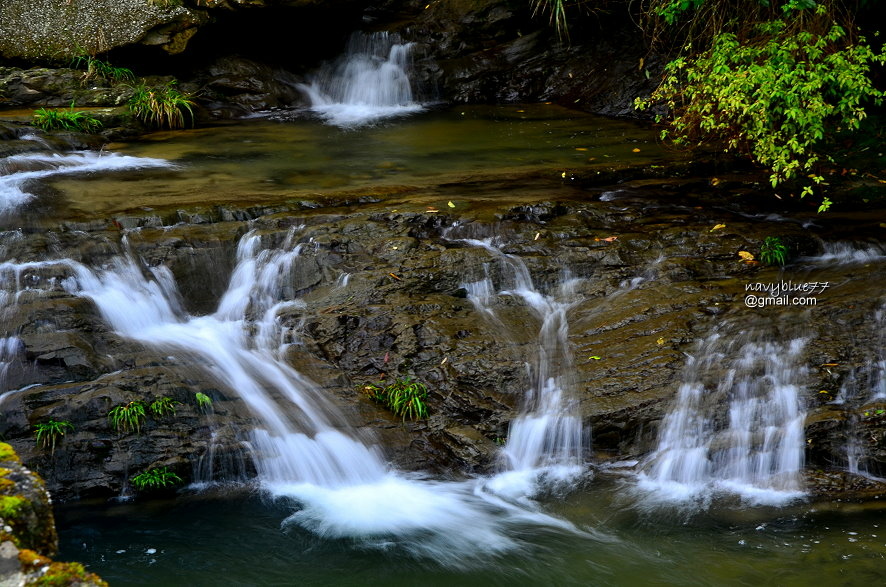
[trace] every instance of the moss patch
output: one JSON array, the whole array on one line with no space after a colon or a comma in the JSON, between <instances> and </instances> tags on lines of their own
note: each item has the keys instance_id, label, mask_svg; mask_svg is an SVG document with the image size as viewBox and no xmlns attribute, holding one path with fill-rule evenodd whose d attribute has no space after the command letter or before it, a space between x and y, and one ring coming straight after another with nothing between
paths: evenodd
<instances>
[{"instance_id":1,"label":"moss patch","mask_svg":"<svg viewBox=\"0 0 886 587\"><path fill-rule=\"evenodd\" d=\"M0 496L0 517L7 521L17 518L20 513L21 508L27 503L27 500L19 496Z\"/></svg>"},{"instance_id":2,"label":"moss patch","mask_svg":"<svg viewBox=\"0 0 886 587\"><path fill-rule=\"evenodd\" d=\"M92 585L100 587L107 587L107 583L94 574L89 572L79 563L71 563L53 562L48 558L40 555L32 550L22 549L19 553L19 560L25 573L40 575L28 580L27 584L48 587L64 587L79 584Z\"/></svg>"},{"instance_id":3,"label":"moss patch","mask_svg":"<svg viewBox=\"0 0 886 587\"><path fill-rule=\"evenodd\" d=\"M15 452L12 446L6 443L0 443L0 462L11 461L18 463L20 460L18 456Z\"/></svg>"}]
</instances>

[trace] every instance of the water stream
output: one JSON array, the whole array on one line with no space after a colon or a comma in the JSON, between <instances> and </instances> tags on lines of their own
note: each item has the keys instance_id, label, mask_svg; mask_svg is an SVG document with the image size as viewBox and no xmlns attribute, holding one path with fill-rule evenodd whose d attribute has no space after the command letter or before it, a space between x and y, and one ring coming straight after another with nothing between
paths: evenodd
<instances>
[{"instance_id":1,"label":"water stream","mask_svg":"<svg viewBox=\"0 0 886 587\"><path fill-rule=\"evenodd\" d=\"M675 404L663 422L658 447L640 478L640 487L651 492L655 499L678 500L708 500L716 493L737 493L750 502L778 504L802 496L801 470L804 457L804 431L805 410L798 396L806 374L802 362L805 339L779 340L768 330L748 330L726 334L716 332L701 342L696 353L688 358Z\"/></svg>"},{"instance_id":2,"label":"water stream","mask_svg":"<svg viewBox=\"0 0 886 587\"><path fill-rule=\"evenodd\" d=\"M575 290L579 280L565 273L554 293L547 295L537 290L526 264L518 256L506 254L490 240L462 239L467 244L487 250L504 269L503 279L509 286L497 294L520 298L539 324L534 356L529 366L529 386L523 397L521 414L511 422L506 443L502 451L505 471L488 483L496 492L517 496L535 494L541 486L567 485L585 470L584 461L589 433L585 431L570 382L572 354L568 338L569 333L568 312L579 300ZM489 319L504 341L514 335L496 315L495 305L496 287L488 275L480 280L464 284L469 299L478 311Z\"/></svg>"},{"instance_id":3,"label":"water stream","mask_svg":"<svg viewBox=\"0 0 886 587\"><path fill-rule=\"evenodd\" d=\"M284 526L294 524L327 538L350 538L366 548L398 548L412 555L426 557L446 565L461 566L476 558L522 548L522 541L515 533L516 528L538 527L570 533L580 533L573 525L541 511L534 503L507 501L483 485L482 480L447 482L405 476L388 468L379 450L351 434L345 417L319 392L315 384L283 361L278 311L301 304L286 289L302 248L293 229L280 247L264 248L260 234L249 232L240 239L235 270L215 312L202 317L184 313L174 280L165 266L147 268L130 252L113 260L107 267L97 270L68 259L55 262L73 273L61 285L72 294L90 299L118 335L141 342L162 356L173 352L210 373L225 389L244 400L258 422L249 439L261 486L271 496L291 500L297 510L286 518Z\"/></svg>"}]
</instances>

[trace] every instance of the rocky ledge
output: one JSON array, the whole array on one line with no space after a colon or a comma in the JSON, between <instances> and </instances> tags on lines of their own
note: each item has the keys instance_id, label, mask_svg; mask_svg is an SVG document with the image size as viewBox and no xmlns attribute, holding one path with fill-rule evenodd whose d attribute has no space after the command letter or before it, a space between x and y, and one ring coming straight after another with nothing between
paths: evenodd
<instances>
[{"instance_id":1,"label":"rocky ledge","mask_svg":"<svg viewBox=\"0 0 886 587\"><path fill-rule=\"evenodd\" d=\"M356 433L380 445L396 467L456 476L494 470L509 427L532 384L526 366L538 355L538 317L511 295L493 295L499 321L491 321L468 299L465 284L489 276L498 292L511 286L505 256L522 261L541 292L554 293L566 269L580 279L570 309L570 388L593 435L593 463L641 458L655 448L660 427L682 381L687 356L698 352L698 342L716 330L726 337L764 328L776 340L806 336L801 397L808 407L806 464L809 471L846 469L846 434L854 434L874 470L886 464L882 406L835 401L843 388L872 375L871 349L879 348L875 317L882 306L883 264L821 259L822 243L876 236L884 219L882 209L818 217L791 202L778 215L770 207L756 210L755 187L739 177L634 177L622 174L592 178L567 177L556 198L473 203L458 198L459 185L440 186L429 206L407 187L372 194L322 198L241 208L231 205L132 214L6 235L5 255L20 262L68 257L101 268L126 250L145 267L165 267L175 276L185 309L195 315L213 311L228 284L238 240L249 230L261 237L262 248L274 249L293 239L303 246L286 286L287 295L303 301L278 313L287 337L287 361L318 384L343 412ZM68 293L59 284L71 275L68 266L52 264L5 270L5 285L18 301L3 314L9 331L16 334L6 375L8 388L20 390L4 398L0 431L63 498L129 493L129 478L138 471L163 466L186 480L249 479L254 473L244 442L256 422L233 390L225 388L187 354L158 352L112 332L91 301ZM357 391L361 385L410 375L428 384L430 419L404 422ZM833 284L813 308L747 308L743 302L747 283L774 283L786 277ZM165 396L179 403L174 414L149 415L138 430L115 430L108 422L109 409L136 400L150 403ZM788 243L795 261L784 270L747 260L772 233ZM52 451L35 444L34 425L51 419L73 425ZM475 242L496 237L501 256ZM214 401L210 412L194 400L198 391ZM508 193L508 182L498 177L488 189ZM710 378L728 377L726 360ZM826 499L834 490L818 482Z\"/></svg>"}]
</instances>

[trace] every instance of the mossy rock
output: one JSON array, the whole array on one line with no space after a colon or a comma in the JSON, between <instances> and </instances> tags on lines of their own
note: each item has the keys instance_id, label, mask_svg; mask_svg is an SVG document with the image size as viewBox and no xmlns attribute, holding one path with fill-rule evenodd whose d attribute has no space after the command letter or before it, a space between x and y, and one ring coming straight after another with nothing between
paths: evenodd
<instances>
[{"instance_id":1,"label":"mossy rock","mask_svg":"<svg viewBox=\"0 0 886 587\"><path fill-rule=\"evenodd\" d=\"M0 443L0 487L0 527L10 527L12 531L3 533L2 539L12 541L17 547L32 549L47 555L53 555L57 549L57 537L51 505L50 497L41 478L23 466L11 446L4 443Z\"/></svg>"}]
</instances>

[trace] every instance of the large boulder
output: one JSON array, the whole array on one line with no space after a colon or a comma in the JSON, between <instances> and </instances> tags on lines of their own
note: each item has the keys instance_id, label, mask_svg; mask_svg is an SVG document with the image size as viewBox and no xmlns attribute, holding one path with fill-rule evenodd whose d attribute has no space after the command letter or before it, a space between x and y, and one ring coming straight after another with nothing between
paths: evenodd
<instances>
[{"instance_id":1,"label":"large boulder","mask_svg":"<svg viewBox=\"0 0 886 587\"><path fill-rule=\"evenodd\" d=\"M160 46L171 54L180 53L200 25L208 21L207 11L183 6L181 2L157 0L8 0L0 3L0 56L28 60L62 60L82 53L97 54L115 48L136 43Z\"/></svg>"}]
</instances>

